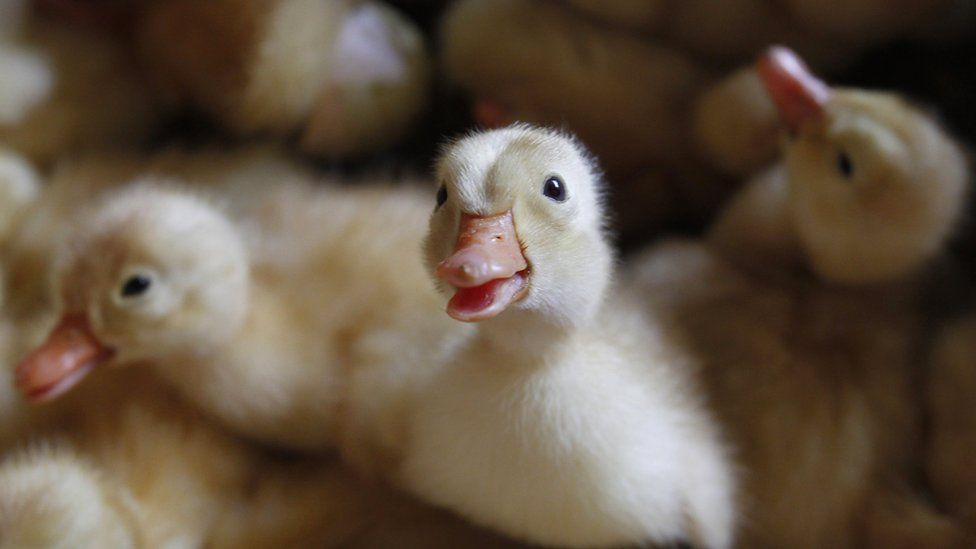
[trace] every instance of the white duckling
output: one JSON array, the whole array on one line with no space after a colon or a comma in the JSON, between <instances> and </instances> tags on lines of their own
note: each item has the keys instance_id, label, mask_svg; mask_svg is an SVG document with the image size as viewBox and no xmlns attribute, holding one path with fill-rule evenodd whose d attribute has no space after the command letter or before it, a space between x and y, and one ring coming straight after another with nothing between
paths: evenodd
<instances>
[{"instance_id":1,"label":"white duckling","mask_svg":"<svg viewBox=\"0 0 976 549\"><path fill-rule=\"evenodd\" d=\"M325 451L340 443L354 461L380 459L371 448L393 446L399 431L371 433L380 416L395 424L400 415L398 399L407 394L411 383L427 374L442 348L468 331L437 314L439 300L417 256L429 209L427 195L389 186L368 186L349 189L328 186L290 185L282 181L234 225L223 213L190 194L146 184L115 192L71 226L69 241L54 266L58 323L46 343L23 361L18 370L19 386L32 401L48 401L66 392L97 366L147 363L191 401L239 433L261 440L307 451Z\"/></svg>"},{"instance_id":2,"label":"white duckling","mask_svg":"<svg viewBox=\"0 0 976 549\"><path fill-rule=\"evenodd\" d=\"M145 62L162 96L208 114L239 134L299 135L303 150L328 156L354 155L377 151L395 144L409 131L426 104L429 85L429 61L421 33L408 19L381 2L338 2L331 0L225 0L202 3L191 0L152 3L146 10L138 33Z\"/></svg>"},{"instance_id":3,"label":"white duckling","mask_svg":"<svg viewBox=\"0 0 976 549\"><path fill-rule=\"evenodd\" d=\"M964 159L957 146L928 116L895 95L831 88L813 76L793 52L775 48L758 63L761 76L792 135L785 149L785 163L762 174L733 201L703 243L668 243L634 260L630 281L653 309L684 333L687 350L703 359L710 394L744 468L742 547L959 547L960 528L928 503L917 476L921 438L915 355L920 342L919 277L943 249L961 212L967 177Z\"/></svg>"},{"instance_id":4,"label":"white duckling","mask_svg":"<svg viewBox=\"0 0 976 549\"><path fill-rule=\"evenodd\" d=\"M445 293L453 293L446 310L456 320L479 323L473 338L455 352L421 392L409 416L407 445L397 477L411 492L490 528L535 543L576 547L687 542L700 547L728 547L733 540L733 476L714 425L704 407L689 364L667 346L667 336L609 291L614 261L604 230L601 189L596 167L578 141L550 130L516 126L472 135L450 145L436 166L440 187L426 245L427 262Z\"/></svg>"}]
</instances>

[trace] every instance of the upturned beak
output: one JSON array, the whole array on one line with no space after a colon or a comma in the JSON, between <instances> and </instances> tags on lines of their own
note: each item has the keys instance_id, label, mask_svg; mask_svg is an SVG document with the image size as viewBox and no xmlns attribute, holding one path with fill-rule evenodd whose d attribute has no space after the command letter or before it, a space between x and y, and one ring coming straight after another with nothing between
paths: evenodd
<instances>
[{"instance_id":1,"label":"upturned beak","mask_svg":"<svg viewBox=\"0 0 976 549\"><path fill-rule=\"evenodd\" d=\"M468 322L480 321L496 316L527 293L527 275L528 265L519 243L511 210L502 214L485 217L462 214L454 253L439 264L435 272L436 276L457 289L447 308L448 315L458 320Z\"/></svg>"},{"instance_id":2,"label":"upturned beak","mask_svg":"<svg viewBox=\"0 0 976 549\"><path fill-rule=\"evenodd\" d=\"M51 332L45 342L33 351L17 365L15 373L16 385L28 400L35 403L40 403L54 400L67 392L81 381L98 366L110 360L114 353L102 344L93 334L86 318L81 315L66 315Z\"/></svg>"},{"instance_id":3,"label":"upturned beak","mask_svg":"<svg viewBox=\"0 0 976 549\"><path fill-rule=\"evenodd\" d=\"M832 90L826 83L814 76L802 59L794 52L786 47L774 46L765 52L757 61L757 71L771 99L778 110L783 121L792 132L798 131L803 124L822 116L826 104L832 96Z\"/></svg>"}]
</instances>

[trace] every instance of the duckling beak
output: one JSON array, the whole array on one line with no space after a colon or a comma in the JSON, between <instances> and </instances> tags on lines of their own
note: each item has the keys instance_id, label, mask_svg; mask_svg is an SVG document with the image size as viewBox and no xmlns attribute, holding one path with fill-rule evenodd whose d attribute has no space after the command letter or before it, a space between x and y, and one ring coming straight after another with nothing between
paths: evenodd
<instances>
[{"instance_id":1,"label":"duckling beak","mask_svg":"<svg viewBox=\"0 0 976 549\"><path fill-rule=\"evenodd\" d=\"M796 132L805 123L822 115L826 104L832 95L832 91L826 83L814 76L800 57L790 49L780 46L774 46L758 59L757 71L770 97L777 108L783 121L792 132Z\"/></svg>"},{"instance_id":2,"label":"duckling beak","mask_svg":"<svg viewBox=\"0 0 976 549\"><path fill-rule=\"evenodd\" d=\"M96 367L112 358L113 352L101 344L92 332L86 318L81 315L66 315L49 334L48 339L19 363L16 369L16 385L29 401L39 403L51 401L66 393L88 375Z\"/></svg>"},{"instance_id":3,"label":"duckling beak","mask_svg":"<svg viewBox=\"0 0 976 549\"><path fill-rule=\"evenodd\" d=\"M447 311L451 317L464 322L476 322L497 316L513 303L524 297L527 291L527 263L518 240L511 210L502 214L485 217L462 214L455 252L438 265L435 272L436 276L455 287L457 291L448 304Z\"/></svg>"}]
</instances>

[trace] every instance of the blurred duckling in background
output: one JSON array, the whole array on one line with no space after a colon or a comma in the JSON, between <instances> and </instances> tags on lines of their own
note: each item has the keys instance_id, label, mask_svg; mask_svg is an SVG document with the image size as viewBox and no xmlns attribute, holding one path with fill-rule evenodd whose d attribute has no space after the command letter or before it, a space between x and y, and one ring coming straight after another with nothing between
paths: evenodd
<instances>
[{"instance_id":1,"label":"blurred duckling in background","mask_svg":"<svg viewBox=\"0 0 976 549\"><path fill-rule=\"evenodd\" d=\"M150 379L129 373L112 380L98 379L58 406L32 415L23 440L35 440L21 450L10 449L0 465L0 547L118 547L203 546L222 509L236 499L244 499L253 476L258 473L257 453L209 426L200 416L188 413L172 394Z\"/></svg>"},{"instance_id":2,"label":"blurred duckling in background","mask_svg":"<svg viewBox=\"0 0 976 549\"><path fill-rule=\"evenodd\" d=\"M331 0L223 0L199 3L195 0L152 2L145 11L137 34L145 66L161 96L170 103L187 106L209 115L230 130L243 135L268 134L283 137L299 134L300 147L310 153L331 157L359 155L386 149L404 137L427 105L430 76L428 56L420 31L400 13L380 2L351 2Z\"/></svg>"},{"instance_id":3,"label":"blurred duckling in background","mask_svg":"<svg viewBox=\"0 0 976 549\"><path fill-rule=\"evenodd\" d=\"M665 334L610 289L614 259L604 229L601 181L589 154L574 139L551 130L518 126L471 135L449 146L437 164L437 203L426 245L427 264L450 299L446 312L456 320L479 323L472 339L456 350L421 393L409 415L407 446L397 477L411 492L488 527L530 542L573 547L686 542L695 546L718 548L731 546L735 516L733 473L686 358L672 353Z\"/></svg>"},{"instance_id":4,"label":"blurred duckling in background","mask_svg":"<svg viewBox=\"0 0 976 549\"><path fill-rule=\"evenodd\" d=\"M633 261L628 283L644 295L649 307L684 333L687 349L702 358L710 394L743 466L743 547L958 547L961 543L959 527L929 505L918 474L922 421L917 407L920 372L916 358L921 345L920 282L944 249L962 210L968 176L962 152L929 116L893 94L831 88L813 76L795 54L779 47L766 54L757 65L765 85L791 133L782 162L754 179L730 204L702 243L677 241L659 245Z\"/></svg>"},{"instance_id":5,"label":"blurred duckling in background","mask_svg":"<svg viewBox=\"0 0 976 549\"><path fill-rule=\"evenodd\" d=\"M0 0L0 68L4 77L0 82L0 144L13 148L42 164L47 164L64 154L114 148L144 141L157 122L157 112L148 92L136 75L121 46L107 37L73 30L33 16L26 0Z\"/></svg>"},{"instance_id":6,"label":"blurred duckling in background","mask_svg":"<svg viewBox=\"0 0 976 549\"><path fill-rule=\"evenodd\" d=\"M79 155L58 162L47 177L44 186L12 229L7 244L0 257L8 287L13 288L7 304L7 313L20 323L36 321L52 314L49 275L56 255L73 228L72 224L80 211L108 190L122 187L140 177L153 177L191 181L209 193L218 195L228 208L236 210L253 210L273 181L309 179L313 178L312 171L276 146L254 145L224 150L212 148L193 151L167 149L148 155L135 152L108 152Z\"/></svg>"},{"instance_id":7,"label":"blurred duckling in background","mask_svg":"<svg viewBox=\"0 0 976 549\"><path fill-rule=\"evenodd\" d=\"M267 453L223 432L160 383L148 370L134 368L121 372L103 372L54 406L34 410L24 448L10 450L0 460L0 547L212 547L216 548L306 546L409 547L507 547L511 542L472 527L450 515L424 506L383 486L366 482L332 457L309 462Z\"/></svg>"},{"instance_id":8,"label":"blurred duckling in background","mask_svg":"<svg viewBox=\"0 0 976 549\"><path fill-rule=\"evenodd\" d=\"M218 209L187 193L147 183L111 192L97 207L76 218L53 269L59 322L46 342L20 364L18 386L34 402L49 401L68 391L98 366L147 363L184 396L240 434L293 449L320 452L342 445L354 461L383 460L383 448L399 444L388 433L371 430L401 420L400 400L409 394L411 384L427 375L441 353L469 330L439 315L439 300L417 256L430 208L427 194L383 184L344 188L281 180L248 208L238 205L237 225Z\"/></svg>"}]
</instances>

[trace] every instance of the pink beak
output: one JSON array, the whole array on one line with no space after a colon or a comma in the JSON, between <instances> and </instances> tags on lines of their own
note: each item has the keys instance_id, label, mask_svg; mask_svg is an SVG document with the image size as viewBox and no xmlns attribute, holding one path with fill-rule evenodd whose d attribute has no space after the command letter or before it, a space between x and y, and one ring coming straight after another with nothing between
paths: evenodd
<instances>
[{"instance_id":1,"label":"pink beak","mask_svg":"<svg viewBox=\"0 0 976 549\"><path fill-rule=\"evenodd\" d=\"M774 46L759 58L757 65L757 71L770 97L780 113L781 118L791 131L798 131L804 123L820 117L832 94L830 87L812 73L800 57L790 49L780 46Z\"/></svg>"},{"instance_id":2,"label":"pink beak","mask_svg":"<svg viewBox=\"0 0 976 549\"><path fill-rule=\"evenodd\" d=\"M498 315L510 305L524 296L527 290L527 263L516 234L512 213L509 211L495 216L483 217L462 214L457 242L454 253L439 264L435 272L436 276L456 288L456 293L449 303L447 311L455 319L468 322L484 320Z\"/></svg>"},{"instance_id":3,"label":"pink beak","mask_svg":"<svg viewBox=\"0 0 976 549\"><path fill-rule=\"evenodd\" d=\"M18 389L32 402L46 402L57 398L68 391L88 375L96 367L108 361L113 355L112 351L103 346L92 333L87 320L81 315L69 315L64 317L52 331L45 342L32 352L17 365L15 376Z\"/></svg>"}]
</instances>

